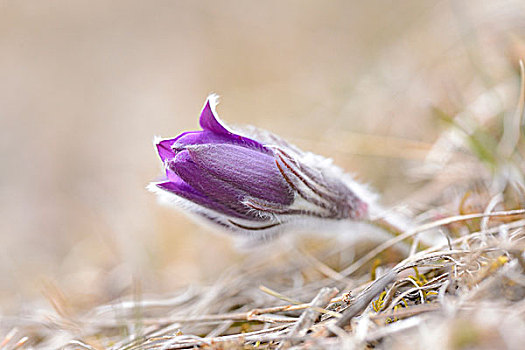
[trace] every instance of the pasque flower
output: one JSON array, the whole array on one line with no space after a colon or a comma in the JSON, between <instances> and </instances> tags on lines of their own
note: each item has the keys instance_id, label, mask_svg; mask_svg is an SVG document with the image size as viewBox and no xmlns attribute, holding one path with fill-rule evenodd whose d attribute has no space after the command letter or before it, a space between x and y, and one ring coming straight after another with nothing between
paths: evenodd
<instances>
[{"instance_id":1,"label":"pasque flower","mask_svg":"<svg viewBox=\"0 0 525 350\"><path fill-rule=\"evenodd\" d=\"M337 220L363 220L369 217L369 202L373 196L362 186L358 184L331 163L328 159L302 151L273 134L253 128L234 131L219 119L215 109L217 102L217 95L210 95L207 100L200 116L202 130L186 132L174 138L155 140L157 151L165 170L165 177L160 181L151 183L148 188L160 195L161 199L181 207L235 233L248 233L262 237L268 237L281 232L286 228L316 221Z\"/></svg>"}]
</instances>

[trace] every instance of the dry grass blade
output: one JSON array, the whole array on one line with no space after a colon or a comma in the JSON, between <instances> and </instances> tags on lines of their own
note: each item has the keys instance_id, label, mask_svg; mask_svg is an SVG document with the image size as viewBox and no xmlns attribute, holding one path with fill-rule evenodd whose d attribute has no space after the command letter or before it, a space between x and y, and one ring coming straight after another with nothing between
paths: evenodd
<instances>
[{"instance_id":1,"label":"dry grass blade","mask_svg":"<svg viewBox=\"0 0 525 350\"><path fill-rule=\"evenodd\" d=\"M287 336L291 338L300 337L304 336L319 316L320 312L315 309L321 308L322 309L326 307L331 300L338 292L338 290L334 288L322 288L313 300L312 300L310 308L304 311L299 319L290 330ZM297 343L296 341L292 340L283 341L277 349L284 349Z\"/></svg>"},{"instance_id":2,"label":"dry grass blade","mask_svg":"<svg viewBox=\"0 0 525 350\"><path fill-rule=\"evenodd\" d=\"M347 325L350 320L365 309L373 299L379 295L382 290L386 288L387 285L394 281L396 274L392 269L388 272L380 277L364 290L360 294L354 301L350 307L343 312L343 316L338 320L336 324L339 328L343 328Z\"/></svg>"}]
</instances>

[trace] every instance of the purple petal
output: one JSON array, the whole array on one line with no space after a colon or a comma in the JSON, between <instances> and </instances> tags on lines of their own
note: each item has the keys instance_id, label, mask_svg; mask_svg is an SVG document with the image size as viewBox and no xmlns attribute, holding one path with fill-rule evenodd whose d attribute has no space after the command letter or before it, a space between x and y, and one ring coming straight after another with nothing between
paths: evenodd
<instances>
[{"instance_id":1,"label":"purple petal","mask_svg":"<svg viewBox=\"0 0 525 350\"><path fill-rule=\"evenodd\" d=\"M207 144L233 144L258 150L267 154L273 154L272 151L256 141L236 134L218 134L213 132L207 131L191 132L187 132L178 136L175 141L171 146L174 151L177 152L182 150L189 146Z\"/></svg>"},{"instance_id":2,"label":"purple petal","mask_svg":"<svg viewBox=\"0 0 525 350\"><path fill-rule=\"evenodd\" d=\"M251 212L248 207L241 202L247 195L246 193L227 182L214 176L194 162L186 149L177 154L174 160L168 162L169 169L173 171L186 183L196 191L202 194L212 201L227 207L237 213L234 216L249 220L261 220L258 216ZM230 215L232 213L223 213Z\"/></svg>"},{"instance_id":3,"label":"purple petal","mask_svg":"<svg viewBox=\"0 0 525 350\"><path fill-rule=\"evenodd\" d=\"M194 203L230 216L239 217L240 215L234 211L227 207L210 199L197 191L182 180L179 177L177 181L170 181L159 183L156 186L164 190L168 191L177 195Z\"/></svg>"},{"instance_id":4,"label":"purple petal","mask_svg":"<svg viewBox=\"0 0 525 350\"><path fill-rule=\"evenodd\" d=\"M260 199L273 203L285 205L290 205L294 199L293 191L282 176L276 165L274 156L269 155L252 149L230 144L207 144L192 147L188 149L189 154L194 162L206 170L211 174L240 189L248 195Z\"/></svg>"},{"instance_id":5,"label":"purple petal","mask_svg":"<svg viewBox=\"0 0 525 350\"><path fill-rule=\"evenodd\" d=\"M207 100L203 109L200 116L200 124L203 129L211 131L218 134L227 134L225 135L231 134L219 121L218 117L216 115L215 108L217 104L217 95L210 95Z\"/></svg>"},{"instance_id":6,"label":"purple petal","mask_svg":"<svg viewBox=\"0 0 525 350\"><path fill-rule=\"evenodd\" d=\"M205 132L209 131L217 136L217 137L213 143L220 143L218 136L220 135L226 137L223 143L230 143L242 145L246 147L250 147L255 148L270 154L272 152L262 144L257 141L234 133L228 130L219 119L215 110L217 103L217 95L210 95L202 111L200 118L200 124L204 131Z\"/></svg>"},{"instance_id":7,"label":"purple petal","mask_svg":"<svg viewBox=\"0 0 525 350\"><path fill-rule=\"evenodd\" d=\"M172 139L165 139L155 140L156 145L159 156L164 163L168 159L174 158L176 154L176 150L174 150L174 145L176 145L180 139L185 137L189 137L193 135L203 133L200 131L188 131L190 132L185 132Z\"/></svg>"},{"instance_id":8,"label":"purple petal","mask_svg":"<svg viewBox=\"0 0 525 350\"><path fill-rule=\"evenodd\" d=\"M168 166L165 167L166 174L166 178L167 176L168 181L176 182L180 180L181 180L179 176Z\"/></svg>"},{"instance_id":9,"label":"purple petal","mask_svg":"<svg viewBox=\"0 0 525 350\"><path fill-rule=\"evenodd\" d=\"M173 151L180 151L191 145L203 144L214 143L227 143L232 141L230 135L220 134L215 133L210 131L198 131L196 132L187 132L180 135L174 140L176 140L172 145Z\"/></svg>"},{"instance_id":10,"label":"purple petal","mask_svg":"<svg viewBox=\"0 0 525 350\"><path fill-rule=\"evenodd\" d=\"M167 159L171 159L175 156L175 152L171 148L176 139L165 139L158 142L156 142L157 151L159 156L163 162Z\"/></svg>"}]
</instances>

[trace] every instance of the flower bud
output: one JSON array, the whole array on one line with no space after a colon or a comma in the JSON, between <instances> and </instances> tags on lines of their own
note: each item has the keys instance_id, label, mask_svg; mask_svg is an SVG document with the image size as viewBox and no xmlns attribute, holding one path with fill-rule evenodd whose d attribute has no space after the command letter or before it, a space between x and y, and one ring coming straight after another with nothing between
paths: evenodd
<instances>
[{"instance_id":1,"label":"flower bud","mask_svg":"<svg viewBox=\"0 0 525 350\"><path fill-rule=\"evenodd\" d=\"M332 220L363 220L369 217L369 203L363 199L373 197L365 188L355 182L327 159L313 154L304 152L271 133L253 128L243 131L233 131L218 118L215 109L218 97L211 95L207 100L200 116L201 131L186 132L172 139L160 139L155 141L158 154L164 166L165 176L161 181L152 183L147 187L152 191L158 193L163 200L181 207L235 233L247 233L267 237L280 233L286 228L292 228L306 222Z\"/></svg>"}]
</instances>

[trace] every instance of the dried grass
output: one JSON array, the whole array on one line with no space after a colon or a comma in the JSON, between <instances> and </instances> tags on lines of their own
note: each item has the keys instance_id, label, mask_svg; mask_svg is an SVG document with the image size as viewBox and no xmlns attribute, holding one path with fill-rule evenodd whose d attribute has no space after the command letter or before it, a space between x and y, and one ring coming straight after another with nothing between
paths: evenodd
<instances>
[{"instance_id":1,"label":"dried grass","mask_svg":"<svg viewBox=\"0 0 525 350\"><path fill-rule=\"evenodd\" d=\"M413 232L454 223L467 223L475 218L497 217L506 221L489 223L486 228L450 240L448 244L433 246L410 255L392 267L384 266L375 267L380 278L370 281L370 267L358 261L362 269L352 268L359 277L345 277L356 286L346 290L347 281L336 280L321 272L316 279L304 281L300 288L293 288L291 282L320 269L308 259L301 261L291 259L272 266L254 258L250 266L236 267L223 276L212 286L188 289L170 298L158 298L121 302L97 307L84 316L72 318L65 315L38 317L22 321L2 340L1 347L7 349L22 348L25 342L38 339L39 345L50 348L61 347L65 349L183 349L197 347L220 349L225 348L254 349L366 347L400 347L407 343L417 348L428 342L456 347L488 341L491 347L519 344L523 337L525 304L524 250L525 246L525 210L512 211L451 217L421 226ZM279 294L268 288L259 288L259 281L271 282ZM400 238L394 238L381 246L392 245ZM305 304L295 300L312 300Z\"/></svg>"}]
</instances>

